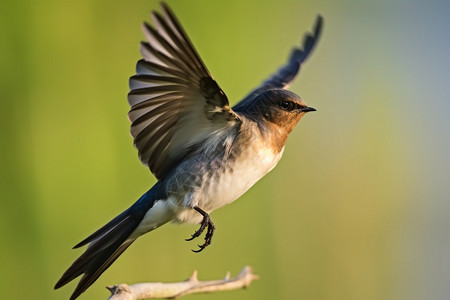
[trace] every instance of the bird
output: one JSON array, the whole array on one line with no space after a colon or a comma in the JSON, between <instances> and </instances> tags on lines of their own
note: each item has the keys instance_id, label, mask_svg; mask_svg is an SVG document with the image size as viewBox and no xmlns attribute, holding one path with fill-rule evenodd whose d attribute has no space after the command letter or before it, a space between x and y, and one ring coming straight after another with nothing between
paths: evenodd
<instances>
[{"instance_id":1,"label":"bird","mask_svg":"<svg viewBox=\"0 0 450 300\"><path fill-rule=\"evenodd\" d=\"M200 252L210 245L215 231L215 226L210 216L211 212L234 201L277 165L283 153L287 137L302 117L315 109L306 105L302 98L287 89L314 48L320 36L324 19L318 14L312 32L305 34L301 47L294 47L286 63L232 108L226 95L211 75L175 15L166 3L161 2L161 12L151 11L152 25L144 22L142 27L146 40L140 43L141 58L136 64L136 74L129 78L128 102L131 108L127 115L131 123L130 131L141 162L149 168L158 181L132 205L105 225L76 245L73 249L88 245L85 251L64 273L53 288L57 289L82 275L70 299L76 299L139 237L169 222L199 224L198 228L187 241L198 238L205 232L204 242L195 252Z\"/></svg>"}]
</instances>

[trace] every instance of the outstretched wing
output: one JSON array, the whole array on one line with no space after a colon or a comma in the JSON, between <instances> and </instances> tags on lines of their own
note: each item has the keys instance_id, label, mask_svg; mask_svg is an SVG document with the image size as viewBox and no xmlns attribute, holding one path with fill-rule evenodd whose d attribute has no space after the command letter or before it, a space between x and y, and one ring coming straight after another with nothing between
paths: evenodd
<instances>
[{"instance_id":1,"label":"outstretched wing","mask_svg":"<svg viewBox=\"0 0 450 300\"><path fill-rule=\"evenodd\" d=\"M128 95L128 101L131 107L128 116L132 123L130 132L134 139L134 144L138 150L140 161L149 167L153 174L159 179L164 178L174 165L187 156L199 149L205 140L240 123L239 119L230 108L227 97L212 77L174 15L167 5L162 3L163 16L154 10L151 15L154 27L144 22L143 29L147 42L141 42L141 52L144 58L137 63L136 74L130 78L130 91Z\"/></svg>"},{"instance_id":2,"label":"outstretched wing","mask_svg":"<svg viewBox=\"0 0 450 300\"><path fill-rule=\"evenodd\" d=\"M323 21L322 17L318 15L314 26L313 33L306 33L303 40L303 44L302 48L294 48L286 65L282 66L277 72L273 74L258 87L249 94L240 102L234 107L236 109L241 106L245 106L247 102L251 101L257 96L267 90L277 88L284 89L288 87L298 74L301 66L307 59L317 43L321 33Z\"/></svg>"}]
</instances>

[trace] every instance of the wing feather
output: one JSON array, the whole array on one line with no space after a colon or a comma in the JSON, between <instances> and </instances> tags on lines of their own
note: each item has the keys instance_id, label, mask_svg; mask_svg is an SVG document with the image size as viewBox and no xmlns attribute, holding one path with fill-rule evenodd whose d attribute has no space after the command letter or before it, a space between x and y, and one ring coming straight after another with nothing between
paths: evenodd
<instances>
[{"instance_id":1,"label":"wing feather","mask_svg":"<svg viewBox=\"0 0 450 300\"><path fill-rule=\"evenodd\" d=\"M258 87L250 93L234 107L235 111L239 111L243 109L257 96L267 90L276 88L283 89L288 88L299 72L301 66L307 59L311 53L318 41L320 36L323 24L323 18L319 15L318 15L315 22L313 33L306 33L303 40L302 47L293 49L287 63L283 66L279 68L277 72L273 74Z\"/></svg>"},{"instance_id":2,"label":"wing feather","mask_svg":"<svg viewBox=\"0 0 450 300\"><path fill-rule=\"evenodd\" d=\"M225 94L211 76L183 29L167 5L162 4L162 14L152 11L153 26L146 23L142 26L147 42L142 42L140 48L143 58L136 64L136 75L132 76L129 81L130 91L128 95L128 101L131 107L128 116L131 123L131 133L141 161L148 166L158 179L165 177L172 168L188 155L192 155L204 147L204 141L218 134L231 130L240 124L240 120L231 109L227 98Z\"/></svg>"}]
</instances>

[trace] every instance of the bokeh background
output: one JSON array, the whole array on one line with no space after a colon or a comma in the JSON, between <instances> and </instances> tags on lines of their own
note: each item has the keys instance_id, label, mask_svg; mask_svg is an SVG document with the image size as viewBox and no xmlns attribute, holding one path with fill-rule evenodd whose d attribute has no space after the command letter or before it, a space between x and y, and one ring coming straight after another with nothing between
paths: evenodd
<instances>
[{"instance_id":1,"label":"bokeh background","mask_svg":"<svg viewBox=\"0 0 450 300\"><path fill-rule=\"evenodd\" d=\"M371 1L349 0L304 1L170 0L170 4L181 21L208 67L234 104L285 61L292 46L297 45L306 30L310 30L318 12L326 18L323 37L291 89L319 111L306 115L292 134L280 164L238 201L212 214L217 229L213 245L201 254L192 253L195 243L184 242L197 227L167 225L137 241L80 299L107 299L108 293L103 286L125 282L161 281L168 282L185 280L195 268L204 280L221 278L227 270L236 275L244 265L251 265L260 277L248 290L187 297L203 299L450 299L450 293L450 116L449 1L391 0ZM3 299L68 299L76 283L54 292L53 285L62 273L82 251L70 248L130 205L156 181L139 162L128 131L127 104L128 80L139 57L140 25L159 4L155 1L44 1L1 1L0 6L0 241L0 288Z\"/></svg>"}]
</instances>

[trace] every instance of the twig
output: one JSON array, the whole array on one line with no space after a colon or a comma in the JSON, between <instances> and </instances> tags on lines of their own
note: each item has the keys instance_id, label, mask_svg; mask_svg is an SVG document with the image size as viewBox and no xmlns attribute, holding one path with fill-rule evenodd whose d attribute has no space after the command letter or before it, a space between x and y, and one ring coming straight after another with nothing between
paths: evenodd
<instances>
[{"instance_id":1,"label":"twig","mask_svg":"<svg viewBox=\"0 0 450 300\"><path fill-rule=\"evenodd\" d=\"M171 283L143 283L131 285L123 284L107 287L107 288L112 293L108 300L136 300L161 298L174 299L186 295L194 293L203 293L230 290L248 287L252 281L258 279L258 276L252 273L251 267L245 266L242 270L235 278L230 278L230 274L228 272L223 280L203 281L199 281L197 277L197 271L194 271L190 278L183 282Z\"/></svg>"}]
</instances>

